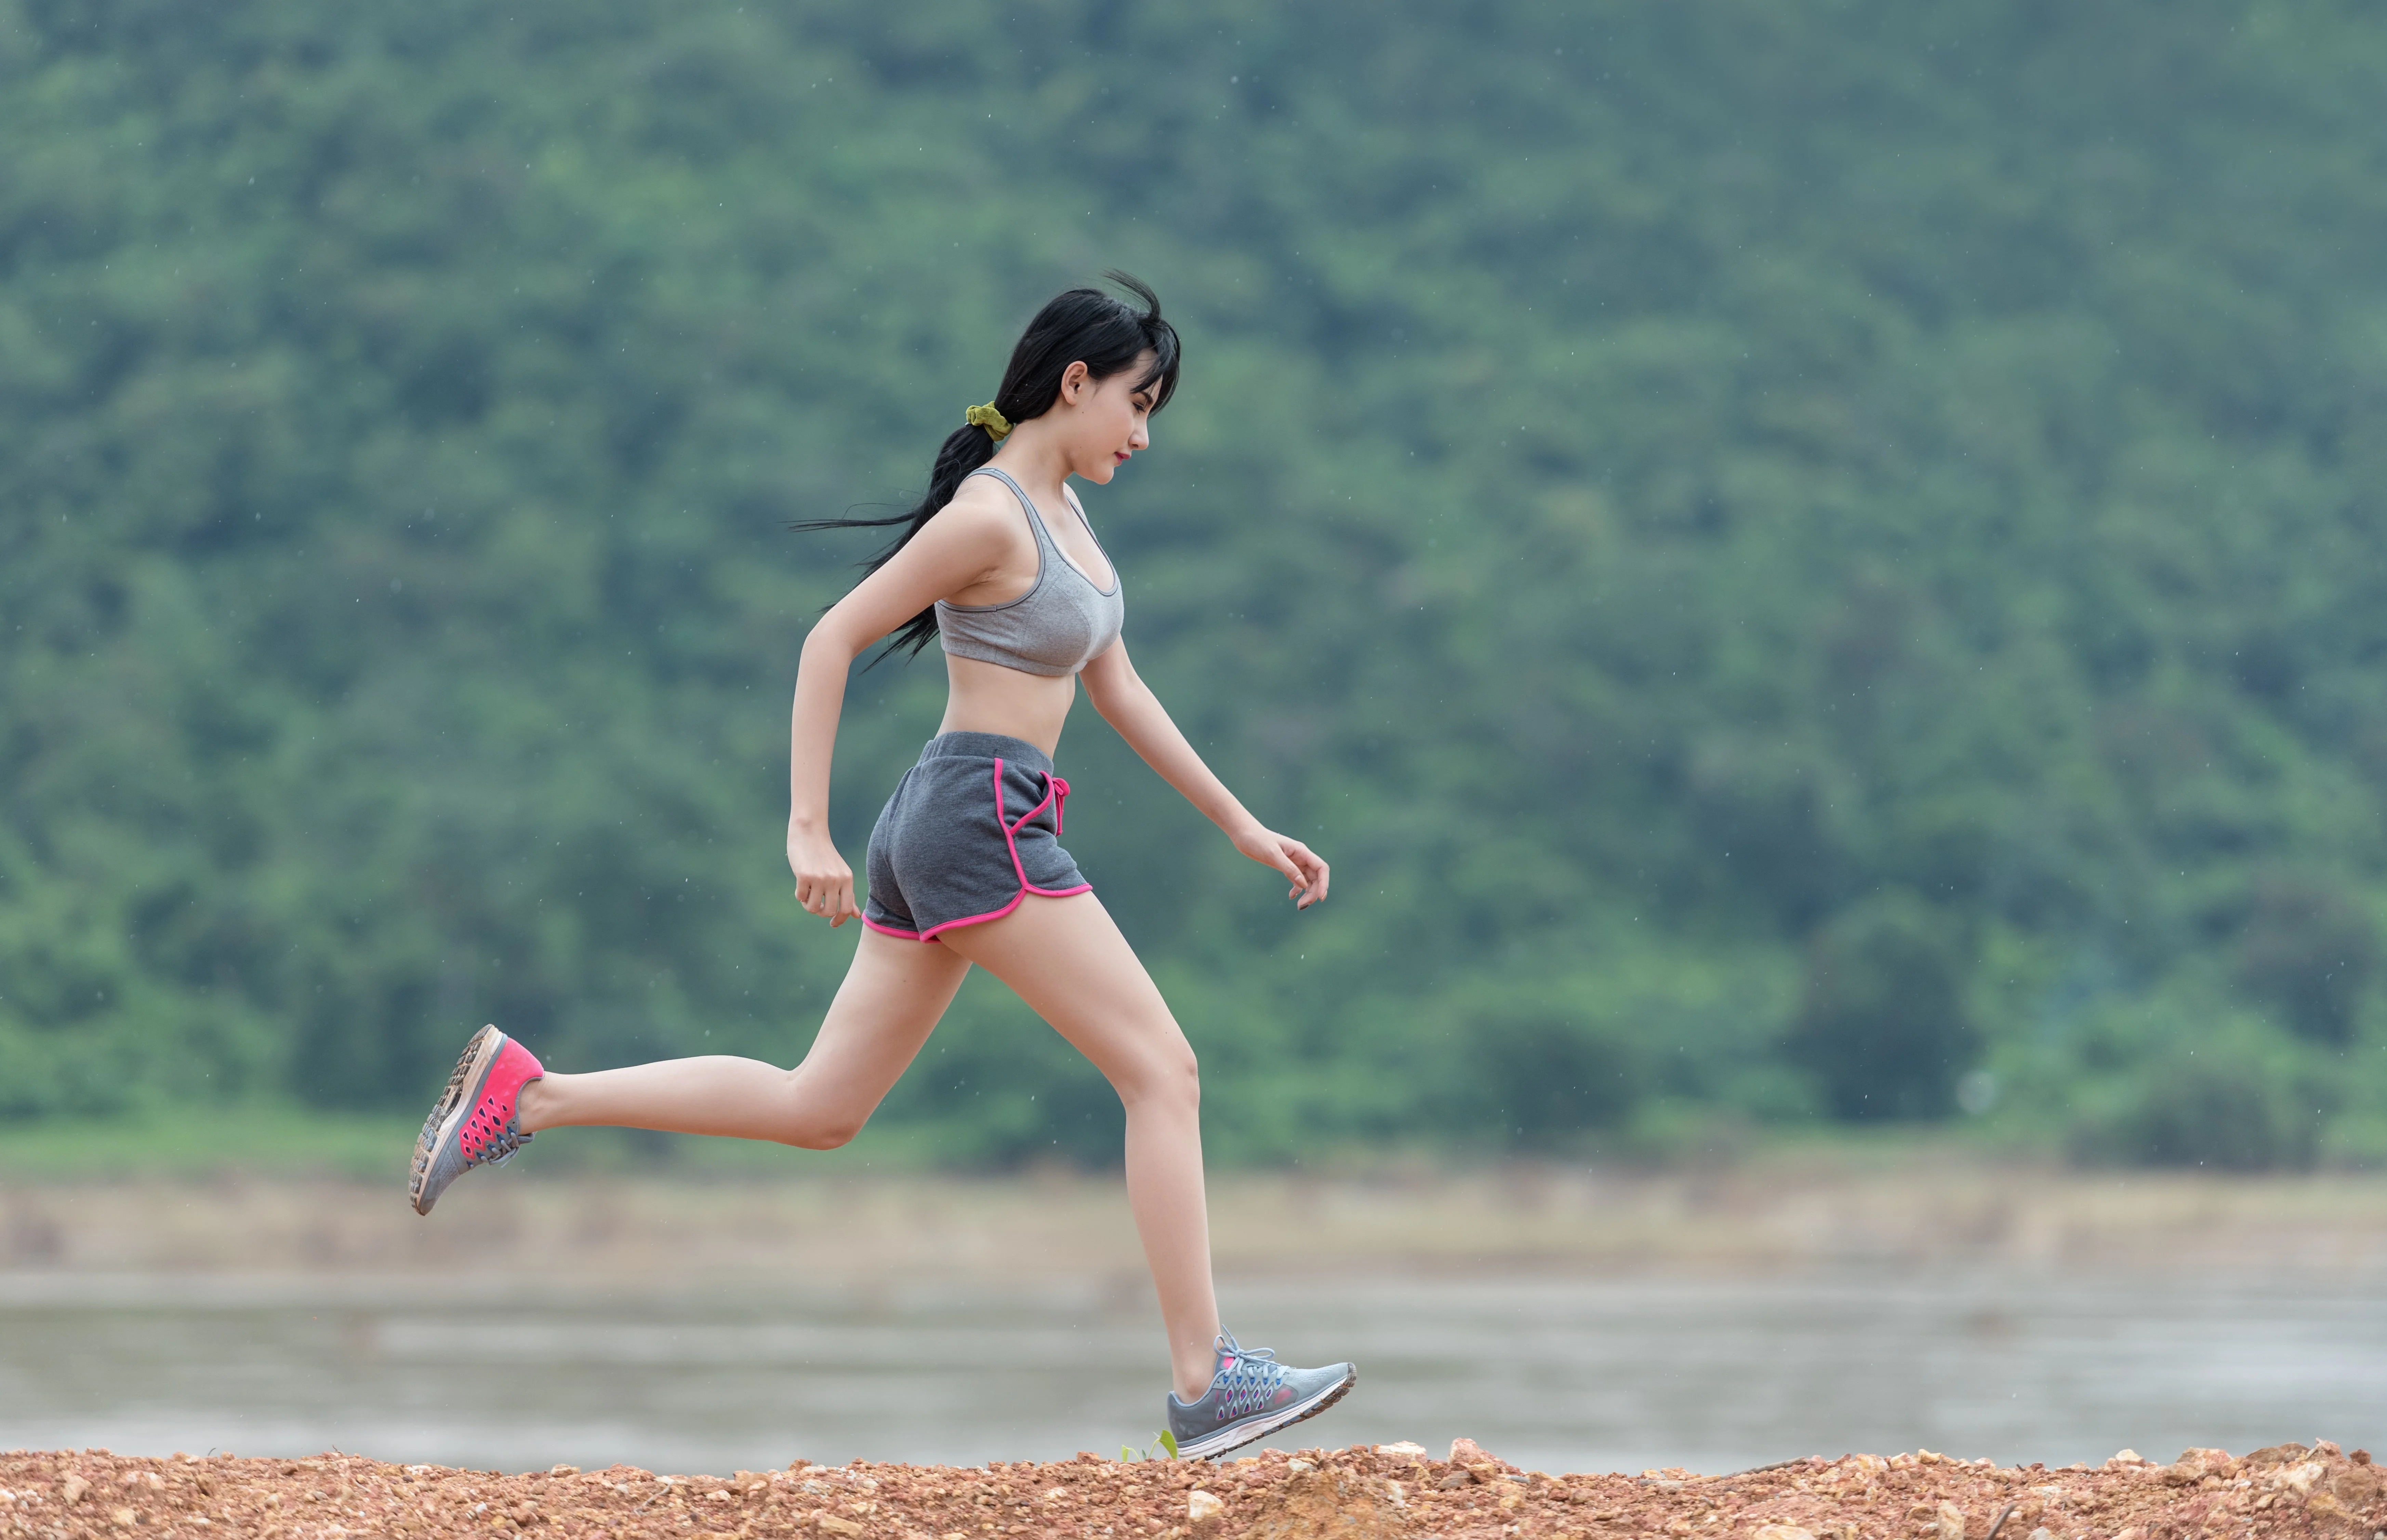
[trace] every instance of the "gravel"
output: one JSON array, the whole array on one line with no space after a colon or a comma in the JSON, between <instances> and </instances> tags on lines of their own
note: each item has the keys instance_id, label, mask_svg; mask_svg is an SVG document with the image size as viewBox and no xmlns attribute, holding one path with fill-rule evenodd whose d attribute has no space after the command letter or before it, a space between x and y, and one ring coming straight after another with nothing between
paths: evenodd
<instances>
[{"instance_id":1,"label":"gravel","mask_svg":"<svg viewBox=\"0 0 2387 1540\"><path fill-rule=\"evenodd\" d=\"M1264 1454L1216 1463L1112 1460L1083 1453L1071 1461L957 1468L856 1463L719 1475L660 1475L626 1466L513 1474L377 1461L336 1453L308 1459L116 1457L103 1450L0 1454L0 1535L55 1540L136 1540L144 1533L189 1540L346 1540L360 1536L678 1540L982 1540L986 1535L1167 1540L1372 1540L1380 1536L1613 1540L2262 1540L2271 1536L2380 1540L2387 1530L2387 1489L2367 1453L2327 1443L2279 1445L2242 1457L2192 1448L2166 1466L2124 1452L2099 1468L2006 1468L1930 1453L1805 1458L1731 1476L1658 1469L1635 1475L1557 1475L1522 1470L1460 1439L1442 1459L1412 1445Z\"/></svg>"}]
</instances>

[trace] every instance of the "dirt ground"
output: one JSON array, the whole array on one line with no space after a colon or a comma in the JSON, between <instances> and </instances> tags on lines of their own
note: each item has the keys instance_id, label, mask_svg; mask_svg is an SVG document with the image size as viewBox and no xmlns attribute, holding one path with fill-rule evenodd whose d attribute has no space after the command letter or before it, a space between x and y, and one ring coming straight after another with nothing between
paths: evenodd
<instances>
[{"instance_id":1,"label":"dirt ground","mask_svg":"<svg viewBox=\"0 0 2387 1540\"><path fill-rule=\"evenodd\" d=\"M1165 1540L1376 1540L1380 1537L1784 1540L2187 1540L2284 1536L2375 1540L2387 1534L2387 1487L2367 1451L2286 1445L2235 1458L2220 1450L2190 1450L2166 1466L2124 1452L2100 1469L1999 1468L1927 1452L1805 1459L1731 1476L1654 1470L1636 1475L1554 1475L1522 1471L1461 1439L1440 1459L1411 1445L1258 1455L1222 1462L1115 1461L1082 1453L1073 1462L954 1468L861 1463L719 1476L662 1476L626 1467L509 1475L329 1455L307 1460L113 1457L103 1451L0 1454L0 1533L60 1540L135 1540L143 1533L197 1540L345 1540L363 1536L560 1540L603 1535L679 1540L978 1540L987 1534Z\"/></svg>"}]
</instances>

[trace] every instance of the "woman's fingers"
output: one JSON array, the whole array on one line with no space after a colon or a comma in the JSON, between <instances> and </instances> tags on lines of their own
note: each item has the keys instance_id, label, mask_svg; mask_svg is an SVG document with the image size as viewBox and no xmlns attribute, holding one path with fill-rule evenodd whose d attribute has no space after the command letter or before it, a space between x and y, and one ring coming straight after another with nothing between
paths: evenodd
<instances>
[{"instance_id":1,"label":"woman's fingers","mask_svg":"<svg viewBox=\"0 0 2387 1540\"><path fill-rule=\"evenodd\" d=\"M1307 875L1291 853L1288 841L1280 841L1278 869L1292 884L1287 897L1294 899L1298 906L1302 906L1305 890L1308 885Z\"/></svg>"},{"instance_id":2,"label":"woman's fingers","mask_svg":"<svg viewBox=\"0 0 2387 1540\"><path fill-rule=\"evenodd\" d=\"M1301 907L1306 908L1324 900L1328 894L1330 874L1327 864L1298 840L1283 839L1282 847L1292 870Z\"/></svg>"},{"instance_id":3,"label":"woman's fingers","mask_svg":"<svg viewBox=\"0 0 2387 1540\"><path fill-rule=\"evenodd\" d=\"M854 901L851 875L838 877L824 874L801 877L794 892L800 904L809 914L830 919L833 928L847 918L859 918L860 911Z\"/></svg>"},{"instance_id":4,"label":"woman's fingers","mask_svg":"<svg viewBox=\"0 0 2387 1540\"><path fill-rule=\"evenodd\" d=\"M1289 894L1300 908L1307 908L1328 896L1329 865L1298 840L1263 828L1236 838L1236 848L1249 858L1278 870L1292 885Z\"/></svg>"}]
</instances>

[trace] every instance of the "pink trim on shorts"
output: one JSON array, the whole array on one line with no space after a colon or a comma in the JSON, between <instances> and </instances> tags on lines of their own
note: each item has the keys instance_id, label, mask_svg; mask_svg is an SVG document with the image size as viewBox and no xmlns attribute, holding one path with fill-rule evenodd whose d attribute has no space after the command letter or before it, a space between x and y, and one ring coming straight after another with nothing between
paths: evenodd
<instances>
[{"instance_id":1,"label":"pink trim on shorts","mask_svg":"<svg viewBox=\"0 0 2387 1540\"><path fill-rule=\"evenodd\" d=\"M867 928L900 939L934 941L943 930L1003 918L1015 911L1029 894L1054 897L1072 896L1092 890L1091 881L1067 890L1048 890L1029 883L1016 848L1016 832L1058 798L1065 808L1068 787L1067 780L1043 771L1047 786L1043 799L1015 823L1006 817L1002 779L1004 763L1000 757L994 759L992 781L998 823L1002 828L1021 890L998 910L943 922L916 934L890 928L864 918ZM1056 809L1056 834L1064 813Z\"/></svg>"},{"instance_id":2,"label":"pink trim on shorts","mask_svg":"<svg viewBox=\"0 0 2387 1540\"><path fill-rule=\"evenodd\" d=\"M1065 779L1045 772L1046 790L1044 798L1016 822L1004 822L1001 779L1004 762L998 757L995 761L994 782L998 821L1004 824L1007 845L1024 893L1034 893L1044 896L1069 896L1091 890L1091 882L1067 890L1048 890L1036 887L1028 882L1016 848L1016 831L1059 798L1062 805L1056 808L1056 835L1060 829L1069 788Z\"/></svg>"}]
</instances>

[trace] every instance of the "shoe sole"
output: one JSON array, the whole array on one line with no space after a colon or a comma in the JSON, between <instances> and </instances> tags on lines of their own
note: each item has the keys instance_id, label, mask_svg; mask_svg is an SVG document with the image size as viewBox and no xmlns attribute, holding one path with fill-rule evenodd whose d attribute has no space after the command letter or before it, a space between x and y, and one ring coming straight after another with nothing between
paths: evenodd
<instances>
[{"instance_id":1,"label":"shoe sole","mask_svg":"<svg viewBox=\"0 0 2387 1540\"><path fill-rule=\"evenodd\" d=\"M507 1039L493 1024L479 1029L466 1046L446 1087L423 1128L411 1160L409 1183L410 1202L419 1215L429 1215L436 1196L426 1199L424 1192L434 1157L450 1121L474 1105Z\"/></svg>"},{"instance_id":2,"label":"shoe sole","mask_svg":"<svg viewBox=\"0 0 2387 1540\"><path fill-rule=\"evenodd\" d=\"M1206 1436L1180 1445L1179 1455L1181 1458L1208 1459L1246 1445L1322 1412L1340 1401L1356 1384L1358 1376L1355 1365L1339 1382L1313 1395L1307 1402L1295 1404L1277 1412L1235 1422Z\"/></svg>"}]
</instances>

